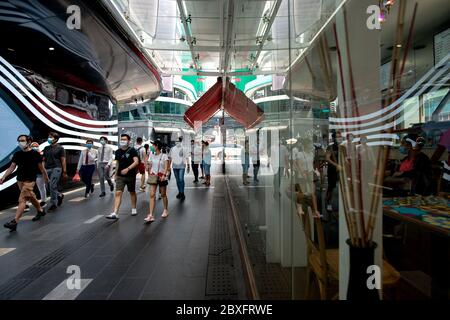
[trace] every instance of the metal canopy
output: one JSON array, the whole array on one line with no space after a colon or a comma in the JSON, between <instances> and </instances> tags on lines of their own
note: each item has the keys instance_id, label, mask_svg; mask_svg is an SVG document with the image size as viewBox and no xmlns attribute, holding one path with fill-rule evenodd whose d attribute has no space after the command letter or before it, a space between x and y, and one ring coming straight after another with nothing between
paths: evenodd
<instances>
[{"instance_id":1,"label":"metal canopy","mask_svg":"<svg viewBox=\"0 0 450 320\"><path fill-rule=\"evenodd\" d=\"M283 74L291 67L290 55L294 59L300 55L310 46L310 42L342 0L277 0L273 1L253 0L102 0L114 5L116 17L125 21L141 43L141 47L159 68L161 73L167 75L202 75L206 76L227 75L243 71L249 74Z\"/></svg>"}]
</instances>

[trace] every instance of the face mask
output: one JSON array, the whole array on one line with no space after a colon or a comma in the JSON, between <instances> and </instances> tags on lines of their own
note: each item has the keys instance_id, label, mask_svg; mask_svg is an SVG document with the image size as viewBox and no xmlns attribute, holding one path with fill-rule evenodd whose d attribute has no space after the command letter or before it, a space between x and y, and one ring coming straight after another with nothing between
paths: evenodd
<instances>
[{"instance_id":1,"label":"face mask","mask_svg":"<svg viewBox=\"0 0 450 320\"><path fill-rule=\"evenodd\" d=\"M35 151L39 152L39 147L33 147L32 149Z\"/></svg>"},{"instance_id":2,"label":"face mask","mask_svg":"<svg viewBox=\"0 0 450 320\"><path fill-rule=\"evenodd\" d=\"M23 148L21 149L26 149L28 145L27 142L18 142L19 147Z\"/></svg>"},{"instance_id":3,"label":"face mask","mask_svg":"<svg viewBox=\"0 0 450 320\"><path fill-rule=\"evenodd\" d=\"M86 146L89 150L90 149L94 146L93 145L89 143L90 144L86 144Z\"/></svg>"},{"instance_id":4,"label":"face mask","mask_svg":"<svg viewBox=\"0 0 450 320\"><path fill-rule=\"evenodd\" d=\"M100 143L103 145L107 144L106 143L106 141L104 140L100 140Z\"/></svg>"},{"instance_id":5,"label":"face mask","mask_svg":"<svg viewBox=\"0 0 450 320\"><path fill-rule=\"evenodd\" d=\"M399 151L400 153L404 154L408 154L408 149L406 147L402 146L400 146Z\"/></svg>"},{"instance_id":6,"label":"face mask","mask_svg":"<svg viewBox=\"0 0 450 320\"><path fill-rule=\"evenodd\" d=\"M128 141L121 140L120 142L120 146L123 147L127 147L128 145Z\"/></svg>"},{"instance_id":7,"label":"face mask","mask_svg":"<svg viewBox=\"0 0 450 320\"><path fill-rule=\"evenodd\" d=\"M338 137L340 138L336 138L336 142L339 144L341 144L343 140L342 137Z\"/></svg>"},{"instance_id":8,"label":"face mask","mask_svg":"<svg viewBox=\"0 0 450 320\"><path fill-rule=\"evenodd\" d=\"M51 145L53 142L53 138L48 138L47 142Z\"/></svg>"},{"instance_id":9,"label":"face mask","mask_svg":"<svg viewBox=\"0 0 450 320\"><path fill-rule=\"evenodd\" d=\"M153 153L157 152L156 151L155 147L153 145L151 146L150 147L150 151Z\"/></svg>"}]
</instances>

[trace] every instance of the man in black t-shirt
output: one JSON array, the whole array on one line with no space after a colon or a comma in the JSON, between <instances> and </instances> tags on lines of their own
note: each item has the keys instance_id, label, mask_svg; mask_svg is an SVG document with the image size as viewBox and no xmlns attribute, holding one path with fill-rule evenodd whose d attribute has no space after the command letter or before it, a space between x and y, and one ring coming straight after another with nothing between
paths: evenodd
<instances>
[{"instance_id":1,"label":"man in black t-shirt","mask_svg":"<svg viewBox=\"0 0 450 320\"><path fill-rule=\"evenodd\" d=\"M119 210L121 203L123 192L126 185L130 194L132 209L131 215L133 216L137 215L136 205L137 203L137 199L135 190L136 184L136 171L139 161L137 150L130 146L131 137L127 134L122 134L119 141L120 147L115 153L116 171L115 177L116 185L116 190L114 207L114 211L105 218L111 219L118 219L117 214Z\"/></svg>"},{"instance_id":2,"label":"man in black t-shirt","mask_svg":"<svg viewBox=\"0 0 450 320\"><path fill-rule=\"evenodd\" d=\"M58 184L62 176L63 181L67 180L66 159L65 149L58 143L59 139L59 134L55 132L50 132L47 140L49 145L44 148L43 152L45 167L49 177L49 187L51 199L50 202L50 207L47 212L52 212L56 210L57 206L61 206L64 196L58 189Z\"/></svg>"},{"instance_id":3,"label":"man in black t-shirt","mask_svg":"<svg viewBox=\"0 0 450 320\"><path fill-rule=\"evenodd\" d=\"M33 190L36 182L36 178L38 173L42 174L46 182L48 182L48 176L43 166L41 155L29 147L33 139L26 135L20 135L17 139L20 150L13 155L12 162L10 166L0 180L0 184L4 183L9 175L17 168L17 184L20 190L19 203L16 212L15 219L5 224L4 227L10 229L10 231L15 231L18 223L25 209L27 201L29 201L34 205L37 210L37 214L33 219L33 221L39 220L45 213L36 197Z\"/></svg>"}]
</instances>

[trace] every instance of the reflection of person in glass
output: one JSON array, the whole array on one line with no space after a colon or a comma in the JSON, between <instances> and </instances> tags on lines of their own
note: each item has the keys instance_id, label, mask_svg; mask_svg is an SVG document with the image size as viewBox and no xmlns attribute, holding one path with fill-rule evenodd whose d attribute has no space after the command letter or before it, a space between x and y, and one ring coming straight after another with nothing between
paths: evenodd
<instances>
[{"instance_id":1,"label":"reflection of person in glass","mask_svg":"<svg viewBox=\"0 0 450 320\"><path fill-rule=\"evenodd\" d=\"M17 169L17 185L20 191L19 202L16 212L15 218L11 221L5 224L4 227L14 231L17 229L17 225L25 209L27 201L30 201L37 210L37 214L33 219L33 221L39 220L45 213L36 197L33 190L36 182L37 175L40 171L46 182L48 181L48 176L44 168L42 161L42 156L37 152L33 150L30 146L32 138L26 135L20 135L17 139L19 147L22 149L16 152L13 156L11 164L3 176L0 180L0 184L4 183L9 175Z\"/></svg>"},{"instance_id":2,"label":"reflection of person in glass","mask_svg":"<svg viewBox=\"0 0 450 320\"><path fill-rule=\"evenodd\" d=\"M326 195L326 202L328 211L332 211L332 205L331 203L333 191L336 187L338 179L338 171L342 169L339 164L339 146L342 142L342 137L340 131L332 132L332 141L327 148L326 159L328 163L327 168L327 173L328 185Z\"/></svg>"},{"instance_id":3,"label":"reflection of person in glass","mask_svg":"<svg viewBox=\"0 0 450 320\"><path fill-rule=\"evenodd\" d=\"M244 143L244 147L242 148L241 149L241 162L243 173L242 172L243 183L244 185L248 185L250 183L248 180L248 170L250 165L249 146L249 142L247 138Z\"/></svg>"},{"instance_id":4,"label":"reflection of person in glass","mask_svg":"<svg viewBox=\"0 0 450 320\"><path fill-rule=\"evenodd\" d=\"M97 150L93 149L93 139L88 139L85 144L86 148L81 151L77 167L76 173L80 175L81 179L86 186L85 197L86 199L89 195L89 194L94 192L94 185L92 182L92 177L95 170L98 154Z\"/></svg>"}]
</instances>

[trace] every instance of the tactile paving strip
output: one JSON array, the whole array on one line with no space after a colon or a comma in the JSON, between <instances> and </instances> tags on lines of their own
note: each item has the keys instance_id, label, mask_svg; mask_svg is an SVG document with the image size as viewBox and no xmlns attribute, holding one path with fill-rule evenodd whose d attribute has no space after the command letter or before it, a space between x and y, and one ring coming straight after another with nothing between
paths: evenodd
<instances>
[{"instance_id":1,"label":"tactile paving strip","mask_svg":"<svg viewBox=\"0 0 450 320\"><path fill-rule=\"evenodd\" d=\"M207 273L207 280L205 292L206 299L233 299L237 298L237 289L235 275L235 269L232 252L228 223L228 219L224 195L215 193L213 205L211 226Z\"/></svg>"},{"instance_id":2,"label":"tactile paving strip","mask_svg":"<svg viewBox=\"0 0 450 320\"><path fill-rule=\"evenodd\" d=\"M102 231L104 231L106 227L110 226L112 223L100 224L82 233L75 238L69 241L61 247L52 252L37 262L9 280L0 286L0 300L8 300L13 298L18 293L44 274L54 267L60 262L73 253L78 249L98 235Z\"/></svg>"}]
</instances>

